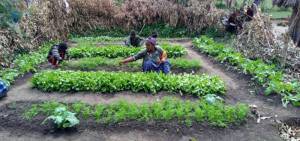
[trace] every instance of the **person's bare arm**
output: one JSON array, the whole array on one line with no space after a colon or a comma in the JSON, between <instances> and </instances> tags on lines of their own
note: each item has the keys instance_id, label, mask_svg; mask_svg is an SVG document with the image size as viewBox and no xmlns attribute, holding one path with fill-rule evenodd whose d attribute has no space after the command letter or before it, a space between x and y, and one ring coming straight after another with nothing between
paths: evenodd
<instances>
[{"instance_id":1,"label":"person's bare arm","mask_svg":"<svg viewBox=\"0 0 300 141\"><path fill-rule=\"evenodd\" d=\"M147 50L145 49L141 51L135 55L127 58L121 61L120 64L127 64L127 63L135 61L144 57L147 52Z\"/></svg>"},{"instance_id":2,"label":"person's bare arm","mask_svg":"<svg viewBox=\"0 0 300 141\"><path fill-rule=\"evenodd\" d=\"M127 64L127 63L135 61L134 57L129 57L125 59L120 62L120 64Z\"/></svg>"}]
</instances>

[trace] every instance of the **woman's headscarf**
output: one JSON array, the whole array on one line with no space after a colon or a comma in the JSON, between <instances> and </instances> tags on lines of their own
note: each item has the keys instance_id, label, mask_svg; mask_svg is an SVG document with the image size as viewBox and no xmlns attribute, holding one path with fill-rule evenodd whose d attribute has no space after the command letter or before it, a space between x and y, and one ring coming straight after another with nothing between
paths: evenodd
<instances>
[{"instance_id":1,"label":"woman's headscarf","mask_svg":"<svg viewBox=\"0 0 300 141\"><path fill-rule=\"evenodd\" d=\"M153 45L154 46L156 46L156 39L152 37L148 37L150 38L147 38L146 42L147 42Z\"/></svg>"}]
</instances>

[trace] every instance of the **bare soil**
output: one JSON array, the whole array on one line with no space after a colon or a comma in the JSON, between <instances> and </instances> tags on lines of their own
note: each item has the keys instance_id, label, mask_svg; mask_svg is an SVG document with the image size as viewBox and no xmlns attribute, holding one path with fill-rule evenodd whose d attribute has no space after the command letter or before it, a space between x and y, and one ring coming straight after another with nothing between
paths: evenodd
<instances>
[{"instance_id":1,"label":"bare soil","mask_svg":"<svg viewBox=\"0 0 300 141\"><path fill-rule=\"evenodd\" d=\"M253 120L249 119L247 123L226 128L218 128L203 124L204 125L194 125L191 127L179 124L175 121L171 122L139 123L140 122L126 122L118 124L106 125L98 124L91 119L86 120L80 119L81 123L76 129L66 130L55 130L48 124L43 125L39 124L46 118L42 116L39 116L30 121L24 120L22 114L31 105L38 102L30 102L27 101L23 102L14 102L0 107L0 139L11 140L28 140L32 141L45 140L60 140L64 141L71 140L85 140L94 141L98 140L117 141L130 141L135 140L140 141L182 141L197 140L214 141L218 140L227 141L234 141L238 140L242 141L259 140L265 140L280 141L279 137L276 136L275 127L271 126L266 126L263 124L255 124ZM262 131L265 136L260 136Z\"/></svg>"},{"instance_id":2,"label":"bare soil","mask_svg":"<svg viewBox=\"0 0 300 141\"><path fill-rule=\"evenodd\" d=\"M257 106L257 109L261 116L270 116L274 118L264 120L256 124L256 118L252 117L244 124L239 126L235 126L223 129L206 126L195 125L190 128L171 123L158 123L152 124L130 123L125 123L120 125L108 126L99 125L85 121L80 126L77 131L66 133L53 133L46 127L39 124L44 117L37 117L40 118L30 122L22 119L22 111L28 107L32 102L50 100L57 100L63 102L72 102L80 100L87 103L96 104L100 102L104 103L108 103L120 100L125 100L138 103L151 102L160 99L168 94L164 93L160 93L156 95L138 94L134 94L127 92L109 95L86 93L67 94L59 93L44 93L31 88L29 80L31 76L30 74L18 80L8 93L8 96L0 101L0 140L20 141L27 140L35 141L44 140L59 140L63 141L72 140L86 140L91 141L95 140L116 141L130 141L134 140L139 141L188 141L193 140L216 141L280 141L281 139L278 135L277 124L273 121L275 117L280 120L288 119L290 117L299 117L300 113L299 108L293 107L283 108L281 104L280 97L276 95L268 96L263 95L264 88L257 86L255 82L251 80L250 76L242 74L234 68L226 64L222 64L205 54L202 54L194 50L190 41L175 41L187 47L189 53L188 58L195 59L199 59L202 63L202 71L209 74L219 76L225 81L227 88L227 93L225 97L225 102L231 104L240 103L253 104ZM194 99L187 97L183 99Z\"/></svg>"}]
</instances>

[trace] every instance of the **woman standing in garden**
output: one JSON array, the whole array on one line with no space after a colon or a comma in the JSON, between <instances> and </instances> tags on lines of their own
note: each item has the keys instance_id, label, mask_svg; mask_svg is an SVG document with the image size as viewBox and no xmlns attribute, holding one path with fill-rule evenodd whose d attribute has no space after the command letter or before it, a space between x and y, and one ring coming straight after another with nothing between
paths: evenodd
<instances>
[{"instance_id":1,"label":"woman standing in garden","mask_svg":"<svg viewBox=\"0 0 300 141\"><path fill-rule=\"evenodd\" d=\"M121 61L121 62L119 63L124 64L138 60L143 58L143 67L142 65L143 72L155 71L156 72L162 72L166 74L168 74L170 71L170 67L171 65L167 59L167 54L162 48L158 47L156 43L156 39L152 37L149 37L146 41L146 48L135 55Z\"/></svg>"}]
</instances>

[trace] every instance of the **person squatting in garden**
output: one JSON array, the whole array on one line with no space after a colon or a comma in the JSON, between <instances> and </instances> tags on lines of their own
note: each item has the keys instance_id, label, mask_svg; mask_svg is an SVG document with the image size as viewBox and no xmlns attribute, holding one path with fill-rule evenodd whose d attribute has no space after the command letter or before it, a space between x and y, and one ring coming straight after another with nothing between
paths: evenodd
<instances>
[{"instance_id":1,"label":"person squatting in garden","mask_svg":"<svg viewBox=\"0 0 300 141\"><path fill-rule=\"evenodd\" d=\"M171 64L167 58L167 53L161 48L157 46L155 38L149 37L146 41L146 48L135 55L127 58L121 61L120 64L124 64L138 60L143 58L143 63L142 68L143 72L148 72L152 71L157 72L162 72L166 74L170 73Z\"/></svg>"},{"instance_id":2,"label":"person squatting in garden","mask_svg":"<svg viewBox=\"0 0 300 141\"><path fill-rule=\"evenodd\" d=\"M68 47L66 43L61 43L58 45L53 45L48 54L48 57L47 58L49 63L55 67L59 67L57 66L66 58L68 53L67 51Z\"/></svg>"},{"instance_id":3,"label":"person squatting in garden","mask_svg":"<svg viewBox=\"0 0 300 141\"><path fill-rule=\"evenodd\" d=\"M125 42L125 45L128 46L138 47L142 46L143 42L143 39L138 36L135 31L131 31L131 32L128 38Z\"/></svg>"}]
</instances>

